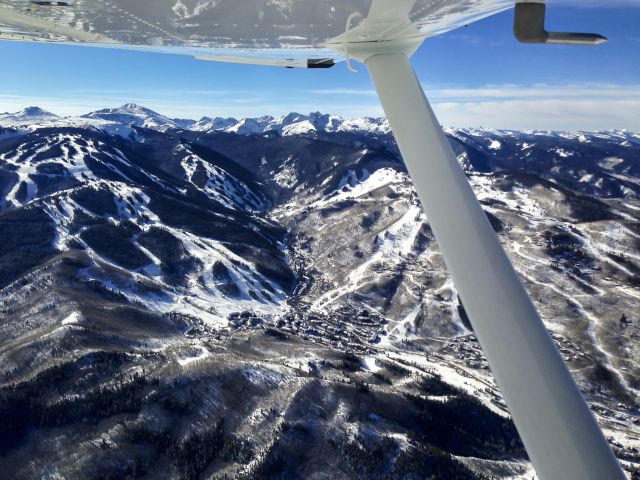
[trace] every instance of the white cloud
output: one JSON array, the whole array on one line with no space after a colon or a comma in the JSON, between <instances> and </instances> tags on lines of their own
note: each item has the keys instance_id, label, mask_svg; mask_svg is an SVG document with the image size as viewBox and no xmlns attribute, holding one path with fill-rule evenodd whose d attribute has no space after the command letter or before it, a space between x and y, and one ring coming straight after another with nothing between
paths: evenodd
<instances>
[{"instance_id":1,"label":"white cloud","mask_svg":"<svg viewBox=\"0 0 640 480\"><path fill-rule=\"evenodd\" d=\"M562 85L547 84L521 85L508 84L502 85L491 85L468 88L453 87L449 88L424 86L428 96L434 101L442 100L475 101L486 99L546 99L553 98L564 99L568 98L609 99L617 98L621 99L630 98L640 98L640 85L591 84L578 83Z\"/></svg>"},{"instance_id":2,"label":"white cloud","mask_svg":"<svg viewBox=\"0 0 640 480\"><path fill-rule=\"evenodd\" d=\"M577 99L538 99L534 100L504 100L460 103L450 102L435 103L434 109L440 120L444 125L513 129L570 130L600 130L627 129L640 131L640 100L615 100L597 99L593 100Z\"/></svg>"},{"instance_id":3,"label":"white cloud","mask_svg":"<svg viewBox=\"0 0 640 480\"><path fill-rule=\"evenodd\" d=\"M486 86L475 88L439 88L427 89L427 95L434 104L434 109L443 124L459 126L482 126L494 128L527 129L599 130L624 128L634 130L640 130L640 85L606 85L572 84L570 85L536 85L528 86L508 85Z\"/></svg>"},{"instance_id":4,"label":"white cloud","mask_svg":"<svg viewBox=\"0 0 640 480\"><path fill-rule=\"evenodd\" d=\"M369 89L355 89L337 88L335 89L319 89L311 90L310 93L314 95L331 95L360 96L376 96L375 90Z\"/></svg>"}]
</instances>

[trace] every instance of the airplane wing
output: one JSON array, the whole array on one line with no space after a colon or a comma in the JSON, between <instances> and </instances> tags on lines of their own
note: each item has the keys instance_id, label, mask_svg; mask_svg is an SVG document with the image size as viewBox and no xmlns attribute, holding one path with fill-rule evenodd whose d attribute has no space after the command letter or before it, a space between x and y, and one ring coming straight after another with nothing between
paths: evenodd
<instances>
[{"instance_id":1,"label":"airplane wing","mask_svg":"<svg viewBox=\"0 0 640 480\"><path fill-rule=\"evenodd\" d=\"M88 44L114 48L140 49L190 55L207 60L287 66L317 66L314 60L339 60L343 57L332 45L344 32L349 19L353 27L376 12L371 10L373 0L75 0L55 1L33 0L0 0L0 39L8 40ZM378 14L387 18L409 19L412 29L400 29L393 34L427 37L443 33L512 7L514 0L398 0L387 4ZM389 28L379 34L389 36ZM319 66L329 66L326 61Z\"/></svg>"}]
</instances>

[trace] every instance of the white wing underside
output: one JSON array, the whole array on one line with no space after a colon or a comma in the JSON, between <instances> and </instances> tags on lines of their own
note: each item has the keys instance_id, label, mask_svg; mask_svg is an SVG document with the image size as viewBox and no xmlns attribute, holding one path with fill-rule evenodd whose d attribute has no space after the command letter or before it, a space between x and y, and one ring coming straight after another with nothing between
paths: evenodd
<instances>
[{"instance_id":1,"label":"white wing underside","mask_svg":"<svg viewBox=\"0 0 640 480\"><path fill-rule=\"evenodd\" d=\"M137 49L191 55L202 59L299 66L309 58L324 58L341 59L334 46L345 41L344 35L349 18L353 19L351 27L357 27L359 22L378 15L385 26L377 37L357 38L350 37L347 41L382 41L410 35L428 37L443 33L512 7L515 0L376 0L372 9L372 0L78 0L54 1L0 0L0 40L34 41L60 43L80 43L115 48ZM394 17L406 25L402 28L394 28Z\"/></svg>"}]
</instances>

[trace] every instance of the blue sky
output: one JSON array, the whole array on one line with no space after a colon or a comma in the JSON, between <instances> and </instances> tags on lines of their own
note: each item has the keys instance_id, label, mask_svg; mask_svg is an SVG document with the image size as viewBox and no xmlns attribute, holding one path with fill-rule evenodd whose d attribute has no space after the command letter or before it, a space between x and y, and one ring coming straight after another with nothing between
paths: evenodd
<instances>
[{"instance_id":1,"label":"blue sky","mask_svg":"<svg viewBox=\"0 0 640 480\"><path fill-rule=\"evenodd\" d=\"M608 37L609 43L595 47L520 45L512 36L512 11L508 11L427 41L413 57L414 66L441 121L444 125L523 129L640 129L640 1L549 0L547 27L551 30L598 32ZM381 116L382 112L364 66L358 74L350 73L342 63L329 70L296 70L203 62L185 56L106 49L6 42L0 42L0 57L4 66L0 81L0 111L15 111L30 105L37 105L61 115L78 115L98 108L136 102L173 117L198 118L204 115L240 117L315 111L334 113L349 117Z\"/></svg>"}]
</instances>

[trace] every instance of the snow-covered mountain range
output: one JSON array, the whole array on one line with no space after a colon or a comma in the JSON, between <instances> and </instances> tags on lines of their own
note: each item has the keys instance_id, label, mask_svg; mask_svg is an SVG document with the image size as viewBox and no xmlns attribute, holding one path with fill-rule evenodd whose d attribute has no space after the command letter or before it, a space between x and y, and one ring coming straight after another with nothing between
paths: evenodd
<instances>
[{"instance_id":1,"label":"snow-covered mountain range","mask_svg":"<svg viewBox=\"0 0 640 480\"><path fill-rule=\"evenodd\" d=\"M329 114L289 115L279 118L178 120L131 104L74 118L60 118L36 108L0 116L0 410L0 469L15 478L491 478L530 479L534 474L471 328L384 119L345 120ZM640 135L633 132L531 132L447 129L448 138L487 214L620 460L636 476L640 463Z\"/></svg>"},{"instance_id":2,"label":"snow-covered mountain range","mask_svg":"<svg viewBox=\"0 0 640 480\"><path fill-rule=\"evenodd\" d=\"M184 129L209 133L218 131L241 134L259 134L269 132L276 132L282 135L294 135L315 132L340 132L365 131L371 133L389 133L389 128L386 119L371 118L355 119L345 119L336 115L322 114L317 112L306 115L294 113L278 117L267 116L240 119L215 117L204 117L198 120L172 119L139 105L131 103L115 108L108 108L88 113L79 117L60 117L36 107L29 107L20 112L0 114L0 126L6 127L25 128L80 126L100 128L112 132L128 134L131 126L148 128L164 131L171 129Z\"/></svg>"}]
</instances>

